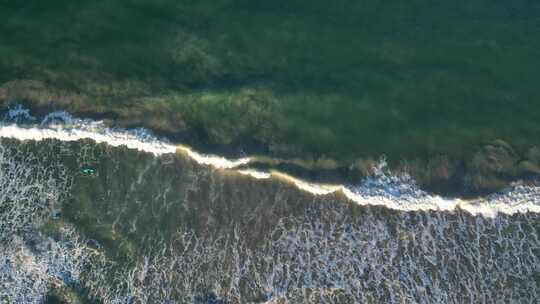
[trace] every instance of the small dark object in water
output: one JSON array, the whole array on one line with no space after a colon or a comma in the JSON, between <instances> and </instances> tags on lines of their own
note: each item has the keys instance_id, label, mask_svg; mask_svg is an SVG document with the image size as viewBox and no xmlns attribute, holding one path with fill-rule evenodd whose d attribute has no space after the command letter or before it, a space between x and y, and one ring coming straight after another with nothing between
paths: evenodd
<instances>
[{"instance_id":1,"label":"small dark object in water","mask_svg":"<svg viewBox=\"0 0 540 304\"><path fill-rule=\"evenodd\" d=\"M96 172L96 170L92 168L86 167L81 169L81 172L88 175L94 175Z\"/></svg>"},{"instance_id":2,"label":"small dark object in water","mask_svg":"<svg viewBox=\"0 0 540 304\"><path fill-rule=\"evenodd\" d=\"M59 220L61 216L61 213L58 211L54 211L52 214L52 219L55 220Z\"/></svg>"},{"instance_id":3,"label":"small dark object in water","mask_svg":"<svg viewBox=\"0 0 540 304\"><path fill-rule=\"evenodd\" d=\"M94 248L98 248L100 245L98 241L94 239L90 239L86 241L86 244L90 247Z\"/></svg>"}]
</instances>

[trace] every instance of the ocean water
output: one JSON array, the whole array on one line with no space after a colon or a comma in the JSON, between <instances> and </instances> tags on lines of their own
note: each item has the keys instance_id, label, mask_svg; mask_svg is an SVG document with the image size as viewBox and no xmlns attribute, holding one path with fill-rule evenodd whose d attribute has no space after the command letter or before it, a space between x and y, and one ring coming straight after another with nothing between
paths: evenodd
<instances>
[{"instance_id":1,"label":"ocean water","mask_svg":"<svg viewBox=\"0 0 540 304\"><path fill-rule=\"evenodd\" d=\"M80 0L75 3L64 0L37 0L13 1L3 0L0 5L0 102L5 105L12 100L90 115L107 115L129 125L140 125L186 137L196 143L229 147L232 142L249 148L254 142L278 155L332 158L344 164L354 163L358 158L377 157L384 153L391 163L442 154L452 159L470 159L477 151L479 145L499 139L504 140L521 156L534 145L539 146L540 87L537 83L540 76L540 2L531 0L498 1L494 0L421 1L293 0L256 1L236 0L116 0Z\"/></svg>"},{"instance_id":2,"label":"ocean water","mask_svg":"<svg viewBox=\"0 0 540 304\"><path fill-rule=\"evenodd\" d=\"M107 128L98 121L77 118L60 111L39 120L24 108L15 108L6 114L0 128L0 303L43 303L55 298L65 298L74 303L465 303L536 303L540 290L540 185L517 182L503 192L472 200L440 197L423 191L409 177L387 170L383 159L373 175L353 185L326 185L311 183L277 172L260 172L249 167L251 158L232 159L200 153L155 137L146 129L124 130Z\"/></svg>"}]
</instances>

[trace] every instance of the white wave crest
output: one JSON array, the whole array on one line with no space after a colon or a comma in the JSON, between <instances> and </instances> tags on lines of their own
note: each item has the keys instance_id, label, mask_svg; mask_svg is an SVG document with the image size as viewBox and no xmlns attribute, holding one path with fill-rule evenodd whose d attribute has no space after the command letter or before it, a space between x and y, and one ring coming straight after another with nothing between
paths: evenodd
<instances>
[{"instance_id":1,"label":"white wave crest","mask_svg":"<svg viewBox=\"0 0 540 304\"><path fill-rule=\"evenodd\" d=\"M328 195L336 193L342 193L349 199L361 205L379 205L392 209L406 211L431 210L451 212L458 209L466 211L474 215L482 215L488 217L494 217L499 213L510 214L531 212L540 213L540 188L536 186L517 185L503 193L476 200L467 200L441 197L427 193L418 188L410 178L392 175L384 171L384 159L373 177L367 178L359 185L352 186L338 185L326 185L307 182L297 178L276 172L269 172L241 169L238 173L258 179L267 179L274 178L286 180L301 190L317 195ZM0 138L13 138L19 140L30 140L39 141L47 139L54 139L64 141L76 141L84 139L91 139L98 143L103 143L115 147L124 146L128 148L151 153L157 156L176 153L180 151L198 163L221 169L233 169L250 163L251 157L246 157L235 159L229 159L224 157L199 153L184 145L175 145L163 140L158 139L147 130L142 128L131 130L105 128L101 122L88 119L79 119L65 112L55 112L46 116L40 124L26 127L11 123L0 124ZM31 115L19 107L17 111Z\"/></svg>"}]
</instances>

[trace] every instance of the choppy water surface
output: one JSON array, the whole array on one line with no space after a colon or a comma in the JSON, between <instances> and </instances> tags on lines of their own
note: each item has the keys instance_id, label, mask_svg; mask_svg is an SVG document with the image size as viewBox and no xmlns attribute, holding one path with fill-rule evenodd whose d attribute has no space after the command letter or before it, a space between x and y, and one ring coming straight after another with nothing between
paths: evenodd
<instances>
[{"instance_id":1,"label":"choppy water surface","mask_svg":"<svg viewBox=\"0 0 540 304\"><path fill-rule=\"evenodd\" d=\"M104 129L99 123L71 118L66 113L49 115L42 123L32 123L30 113L11 111L0 130L0 303L40 303L55 297L83 303L397 303L535 303L540 291L540 186L517 184L503 193L472 201L440 198L423 192L408 178L389 174L382 166L373 177L348 186L311 184L278 173L253 171L245 168L251 159L231 160L197 153L187 148L156 140L143 130L125 131Z\"/></svg>"}]
</instances>

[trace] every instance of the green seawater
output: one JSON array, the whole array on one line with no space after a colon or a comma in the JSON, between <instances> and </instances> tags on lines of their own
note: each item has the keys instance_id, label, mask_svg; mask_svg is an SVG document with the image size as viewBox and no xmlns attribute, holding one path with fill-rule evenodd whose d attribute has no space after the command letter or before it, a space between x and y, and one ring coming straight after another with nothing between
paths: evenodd
<instances>
[{"instance_id":1,"label":"green seawater","mask_svg":"<svg viewBox=\"0 0 540 304\"><path fill-rule=\"evenodd\" d=\"M184 131L213 146L258 142L277 154L323 156L349 162L358 157L387 155L391 159L423 157L440 153L459 158L469 156L479 144L501 138L520 150L538 143L540 106L540 3L532 0L384 1L371 0L359 1L284 0L268 1L219 0L186 1L182 0L50 1L2 1L0 6L0 81L35 80L53 90L89 97L80 104L66 106L72 110L87 113L109 111L125 121L171 131ZM55 102L55 97L33 95L37 99Z\"/></svg>"},{"instance_id":2,"label":"green seawater","mask_svg":"<svg viewBox=\"0 0 540 304\"><path fill-rule=\"evenodd\" d=\"M442 157L428 165L427 179L449 181L449 188L483 187L497 191L524 173L540 172L540 150L527 150L539 144L540 124L540 2L531 0L382 1L376 0L250 0L50 0L0 1L0 112L20 102L38 118L55 110L66 110L80 117L107 118L124 127L145 126L168 138L216 152L251 146L262 169L281 169L278 158L288 159L293 167L333 169L361 158L388 156L389 163L444 154L453 159L472 159L466 170ZM540 293L540 212L540 187L533 183L516 184L504 192L476 201L488 211L475 214L461 208L440 211L433 206L456 202L425 193L410 180L384 172L362 179L358 177L347 188L361 203L349 199L342 190L322 196L302 189L295 182L280 175L259 179L231 170L202 165L182 153L158 155L111 145L124 137L119 135L106 144L90 140L40 139L40 132L56 132L62 128L42 130L35 126L14 136L3 123L0 141L0 303L324 303L493 303L534 303ZM484 154L474 156L480 145ZM494 215L489 210L508 210Z\"/></svg>"}]
</instances>

